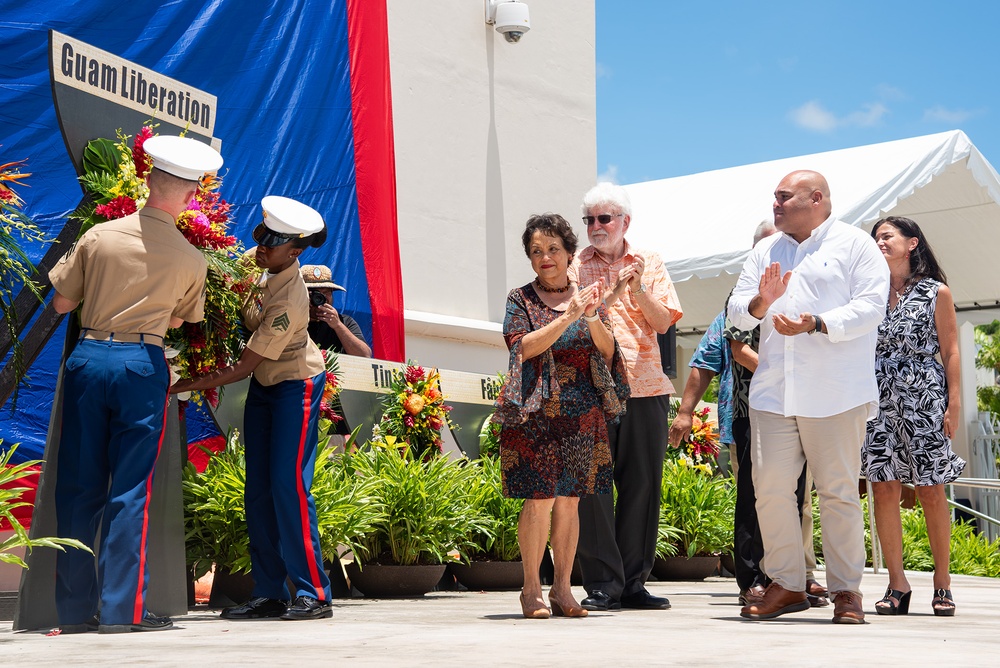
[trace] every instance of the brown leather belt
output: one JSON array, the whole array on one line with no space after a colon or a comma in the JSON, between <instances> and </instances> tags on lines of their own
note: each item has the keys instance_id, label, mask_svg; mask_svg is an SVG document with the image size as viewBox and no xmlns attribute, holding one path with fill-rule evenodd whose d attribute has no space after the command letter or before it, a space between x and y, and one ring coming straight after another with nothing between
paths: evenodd
<instances>
[{"instance_id":1,"label":"brown leather belt","mask_svg":"<svg viewBox=\"0 0 1000 668\"><path fill-rule=\"evenodd\" d=\"M143 343L163 347L163 337L155 334L129 333L109 332L91 329L84 329L80 338L101 341L106 341L124 343Z\"/></svg>"}]
</instances>

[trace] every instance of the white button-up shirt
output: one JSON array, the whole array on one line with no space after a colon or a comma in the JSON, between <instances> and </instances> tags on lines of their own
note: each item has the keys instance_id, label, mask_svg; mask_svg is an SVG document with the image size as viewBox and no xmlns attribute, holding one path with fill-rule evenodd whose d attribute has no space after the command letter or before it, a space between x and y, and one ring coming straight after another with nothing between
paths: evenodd
<instances>
[{"instance_id":1,"label":"white button-up shirt","mask_svg":"<svg viewBox=\"0 0 1000 668\"><path fill-rule=\"evenodd\" d=\"M830 217L800 244L787 234L775 234L759 242L747 258L727 308L733 325L746 331L761 325L759 363L750 386L749 403L752 408L785 416L828 417L861 405L868 405L870 420L878 413L878 390L874 373L874 359L878 325L885 316L889 284L889 266L869 234ZM758 294L759 282L766 268L773 262L780 263L782 274L791 269L792 275L784 294L771 305L762 321L749 314L749 302ZM829 333L782 335L774 329L772 317L780 313L796 319L803 312L821 316Z\"/></svg>"}]
</instances>

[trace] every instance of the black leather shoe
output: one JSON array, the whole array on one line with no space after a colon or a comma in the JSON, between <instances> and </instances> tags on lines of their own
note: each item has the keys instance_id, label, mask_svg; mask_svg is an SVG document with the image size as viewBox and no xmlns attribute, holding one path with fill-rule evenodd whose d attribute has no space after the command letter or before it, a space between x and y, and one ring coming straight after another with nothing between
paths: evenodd
<instances>
[{"instance_id":1,"label":"black leather shoe","mask_svg":"<svg viewBox=\"0 0 1000 668\"><path fill-rule=\"evenodd\" d=\"M255 619L278 618L286 612L288 604L284 601L262 597L257 597L239 606L224 608L220 615L221 619L240 620L250 620Z\"/></svg>"},{"instance_id":2,"label":"black leather shoe","mask_svg":"<svg viewBox=\"0 0 1000 668\"><path fill-rule=\"evenodd\" d=\"M622 606L620 602L611 598L608 594L601 590L596 590L587 597L581 601L581 607L589 611L607 611L620 610Z\"/></svg>"},{"instance_id":3,"label":"black leather shoe","mask_svg":"<svg viewBox=\"0 0 1000 668\"><path fill-rule=\"evenodd\" d=\"M100 624L98 630L99 634L108 634L149 631L158 631L168 629L172 627L173 623L171 619L167 617L158 617L153 615L147 611L140 623L136 624L113 625L111 624Z\"/></svg>"},{"instance_id":4,"label":"black leather shoe","mask_svg":"<svg viewBox=\"0 0 1000 668\"><path fill-rule=\"evenodd\" d=\"M653 609L669 609L671 605L668 599L664 597L652 596L645 588L638 592L621 598L621 605L623 608L652 610Z\"/></svg>"},{"instance_id":5,"label":"black leather shoe","mask_svg":"<svg viewBox=\"0 0 1000 668\"><path fill-rule=\"evenodd\" d=\"M98 616L95 615L84 623L78 624L68 624L60 626L60 634L74 634L98 631L100 625Z\"/></svg>"},{"instance_id":6,"label":"black leather shoe","mask_svg":"<svg viewBox=\"0 0 1000 668\"><path fill-rule=\"evenodd\" d=\"M331 603L328 601L321 601L312 597L304 596L299 596L281 617L284 620L305 620L325 618L330 618L333 616Z\"/></svg>"}]
</instances>

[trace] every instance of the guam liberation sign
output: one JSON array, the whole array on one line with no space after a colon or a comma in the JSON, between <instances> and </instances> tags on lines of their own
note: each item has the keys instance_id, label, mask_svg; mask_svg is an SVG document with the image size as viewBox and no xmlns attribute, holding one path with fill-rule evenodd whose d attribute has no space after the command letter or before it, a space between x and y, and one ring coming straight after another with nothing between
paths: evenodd
<instances>
[{"instance_id":1,"label":"guam liberation sign","mask_svg":"<svg viewBox=\"0 0 1000 668\"><path fill-rule=\"evenodd\" d=\"M219 141L213 138L217 112L217 97L203 91L53 30L49 32L51 89L57 118L67 151L78 175L84 174L83 154L88 142L99 137L114 139L118 130L133 135L147 120L156 123L158 134L182 134L219 147ZM30 366L58 324L60 318L50 306L36 319L29 332L25 333L25 326L39 309L38 299L26 289L14 299L14 308L19 317L15 326L23 343L25 362ZM80 221L68 220L37 265L36 280L44 294L50 289L47 276L49 270L78 236ZM0 404L4 403L14 389L13 365L9 362L0 371ZM6 327L0 327L0 359L10 350L11 340Z\"/></svg>"}]
</instances>

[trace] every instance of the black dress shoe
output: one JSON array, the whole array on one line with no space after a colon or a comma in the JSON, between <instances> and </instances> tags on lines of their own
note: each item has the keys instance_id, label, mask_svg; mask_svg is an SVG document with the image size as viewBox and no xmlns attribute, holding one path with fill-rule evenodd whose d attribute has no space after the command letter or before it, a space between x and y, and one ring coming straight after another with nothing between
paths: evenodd
<instances>
[{"instance_id":1,"label":"black dress shoe","mask_svg":"<svg viewBox=\"0 0 1000 668\"><path fill-rule=\"evenodd\" d=\"M74 634L98 631L100 625L98 616L95 615L82 624L65 624L60 626L60 634Z\"/></svg>"},{"instance_id":2,"label":"black dress shoe","mask_svg":"<svg viewBox=\"0 0 1000 668\"><path fill-rule=\"evenodd\" d=\"M651 595L647 590L643 588L639 592L621 597L621 606L625 608L636 609L668 609L672 606L666 597L660 597Z\"/></svg>"},{"instance_id":3,"label":"black dress shoe","mask_svg":"<svg viewBox=\"0 0 1000 668\"><path fill-rule=\"evenodd\" d=\"M288 604L284 601L262 597L257 597L239 606L224 608L220 615L221 619L240 620L278 618L286 612Z\"/></svg>"},{"instance_id":4,"label":"black dress shoe","mask_svg":"<svg viewBox=\"0 0 1000 668\"><path fill-rule=\"evenodd\" d=\"M328 601L321 601L309 596L299 596L281 617L284 620L306 620L332 617L332 604Z\"/></svg>"},{"instance_id":5,"label":"black dress shoe","mask_svg":"<svg viewBox=\"0 0 1000 668\"><path fill-rule=\"evenodd\" d=\"M98 630L99 634L110 634L134 632L155 631L165 630L171 628L173 624L172 620L168 617L158 617L153 615L147 611L143 619L138 624L125 624L121 625L107 624L100 624Z\"/></svg>"},{"instance_id":6,"label":"black dress shoe","mask_svg":"<svg viewBox=\"0 0 1000 668\"><path fill-rule=\"evenodd\" d=\"M596 590L587 597L581 601L581 607L589 611L607 611L620 610L622 606L620 602L611 598L608 594L601 590Z\"/></svg>"}]
</instances>

